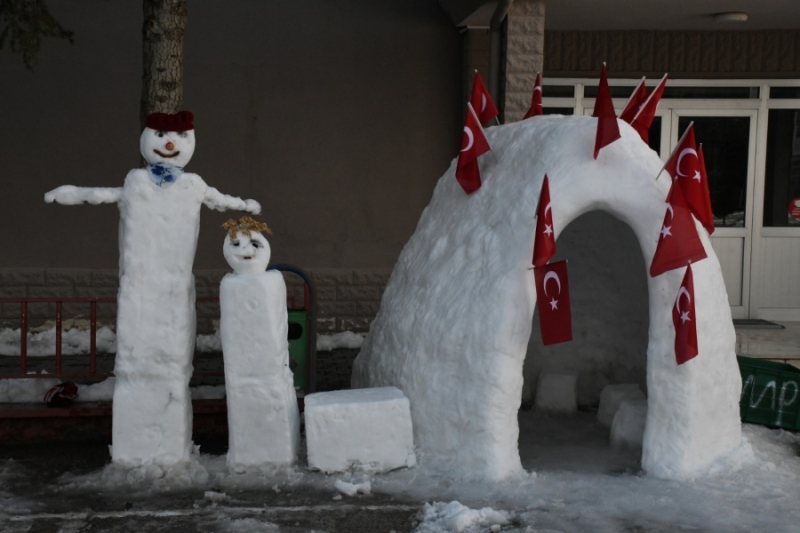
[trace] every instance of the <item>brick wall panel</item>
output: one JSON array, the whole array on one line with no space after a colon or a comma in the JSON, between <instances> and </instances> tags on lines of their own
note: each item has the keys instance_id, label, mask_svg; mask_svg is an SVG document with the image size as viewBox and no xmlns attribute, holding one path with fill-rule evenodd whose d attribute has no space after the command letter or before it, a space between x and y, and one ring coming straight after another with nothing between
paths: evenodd
<instances>
[{"instance_id":1,"label":"brick wall panel","mask_svg":"<svg viewBox=\"0 0 800 533\"><path fill-rule=\"evenodd\" d=\"M700 59L699 70L705 72L711 72L715 70L717 54L716 51L716 41L714 32L701 32L701 38Z\"/></svg>"},{"instance_id":2,"label":"brick wall panel","mask_svg":"<svg viewBox=\"0 0 800 533\"><path fill-rule=\"evenodd\" d=\"M765 36L763 52L764 64L764 70L767 72L778 72L779 66L780 34L775 32L764 32Z\"/></svg>"},{"instance_id":3,"label":"brick wall panel","mask_svg":"<svg viewBox=\"0 0 800 533\"><path fill-rule=\"evenodd\" d=\"M44 271L39 269L0 269L0 286L19 286L38 285L40 286L45 284L45 278Z\"/></svg>"},{"instance_id":4,"label":"brick wall panel","mask_svg":"<svg viewBox=\"0 0 800 533\"><path fill-rule=\"evenodd\" d=\"M669 32L657 32L655 33L653 69L657 72L670 72L669 65L671 52L670 45Z\"/></svg>"},{"instance_id":5,"label":"brick wall panel","mask_svg":"<svg viewBox=\"0 0 800 533\"><path fill-rule=\"evenodd\" d=\"M622 68L625 72L635 72L637 69L639 54L638 47L639 43L638 32L625 32L621 34L623 43L622 46L623 49Z\"/></svg>"},{"instance_id":6,"label":"brick wall panel","mask_svg":"<svg viewBox=\"0 0 800 533\"><path fill-rule=\"evenodd\" d=\"M685 51L684 60L685 66L684 70L688 72L700 72L702 41L702 33L698 32L686 32L684 35Z\"/></svg>"},{"instance_id":7,"label":"brick wall panel","mask_svg":"<svg viewBox=\"0 0 800 533\"><path fill-rule=\"evenodd\" d=\"M636 32L638 43L638 68L632 69L635 71L640 70L644 72L650 72L654 71L655 51L655 33L648 31L643 31L641 32Z\"/></svg>"}]
</instances>

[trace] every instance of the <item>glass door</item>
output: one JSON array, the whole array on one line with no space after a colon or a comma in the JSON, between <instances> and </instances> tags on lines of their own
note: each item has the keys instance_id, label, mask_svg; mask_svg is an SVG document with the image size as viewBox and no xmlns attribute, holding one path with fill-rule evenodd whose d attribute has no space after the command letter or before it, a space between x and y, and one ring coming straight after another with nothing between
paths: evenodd
<instances>
[{"instance_id":1,"label":"glass door","mask_svg":"<svg viewBox=\"0 0 800 533\"><path fill-rule=\"evenodd\" d=\"M694 123L696 139L703 147L716 230L711 237L711 243L720 262L733 318L747 318L749 313L751 261L753 228L756 131L757 110L713 109L672 109L670 140L670 152L690 123Z\"/></svg>"}]
</instances>

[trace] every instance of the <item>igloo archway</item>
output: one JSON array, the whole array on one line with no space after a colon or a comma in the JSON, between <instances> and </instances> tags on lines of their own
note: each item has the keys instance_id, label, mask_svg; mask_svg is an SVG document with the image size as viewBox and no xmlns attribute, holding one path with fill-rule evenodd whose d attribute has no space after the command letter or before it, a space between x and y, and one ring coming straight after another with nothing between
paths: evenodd
<instances>
[{"instance_id":1,"label":"igloo archway","mask_svg":"<svg viewBox=\"0 0 800 533\"><path fill-rule=\"evenodd\" d=\"M663 164L628 125L620 122L622 138L604 149L597 160L591 159L597 120L589 117L541 116L486 131L494 153L482 156L483 187L467 197L454 178L455 164L441 178L415 232L403 250L384 293L380 310L354 366L353 387L395 385L410 398L416 445L425 464L455 475L500 479L520 472L517 413L521 401L522 371L536 300L531 263L536 208L543 175L548 173L556 234L586 211L603 210L628 224L636 235L647 266L653 257L665 210L668 178L654 179ZM709 258L693 265L700 355L682 366L675 365L671 310L683 273L681 269L648 280L650 325L647 355L648 413L642 460L644 470L659 477L675 478L693 474L740 443L738 400L741 384L734 352L735 338L721 270L707 236L700 231Z\"/></svg>"}]
</instances>

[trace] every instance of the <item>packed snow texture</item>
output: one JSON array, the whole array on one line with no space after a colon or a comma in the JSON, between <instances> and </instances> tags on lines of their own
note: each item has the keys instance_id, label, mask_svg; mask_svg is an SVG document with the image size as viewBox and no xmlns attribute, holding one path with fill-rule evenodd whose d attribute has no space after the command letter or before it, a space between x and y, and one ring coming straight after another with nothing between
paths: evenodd
<instances>
[{"instance_id":1,"label":"packed snow texture","mask_svg":"<svg viewBox=\"0 0 800 533\"><path fill-rule=\"evenodd\" d=\"M286 303L286 288L282 275L275 271L247 274L227 274L220 284L220 305L221 313L220 330L223 350L228 413L229 442L228 463L231 470L240 472L250 468L292 464L296 461L299 442L300 420L292 373L289 367L288 321Z\"/></svg>"},{"instance_id":2,"label":"packed snow texture","mask_svg":"<svg viewBox=\"0 0 800 533\"><path fill-rule=\"evenodd\" d=\"M618 384L605 386L600 395L600 403L597 416L598 421L606 427L610 427L619 406L624 400L644 400L645 396L637 384Z\"/></svg>"},{"instance_id":3,"label":"packed snow texture","mask_svg":"<svg viewBox=\"0 0 800 533\"><path fill-rule=\"evenodd\" d=\"M195 291L192 271L199 229L200 208L204 204L216 210L238 209L260 213L259 203L225 195L208 185L196 174L182 173L171 183L157 186L146 169L133 169L128 173L122 188L85 188L65 185L46 193L44 201L72 205L84 203L117 203L120 211L119 241L120 255L120 286L117 317L117 347L112 435L112 460L117 463L134 466L152 463L167 464L188 461L191 449L192 416L189 383L195 335ZM140 139L143 158L152 163L153 152L144 149L159 142L153 129L145 128Z\"/></svg>"},{"instance_id":4,"label":"packed snow texture","mask_svg":"<svg viewBox=\"0 0 800 533\"><path fill-rule=\"evenodd\" d=\"M501 531L502 527L510 524L509 513L502 511L497 511L489 507L476 510L463 505L456 500L449 503L437 502L425 504L417 517L421 522L414 533L458 533L492 531Z\"/></svg>"},{"instance_id":5,"label":"packed snow texture","mask_svg":"<svg viewBox=\"0 0 800 533\"><path fill-rule=\"evenodd\" d=\"M349 331L344 331L331 335L318 335L316 347L317 351L331 351L337 349L357 349L362 346L364 339L363 335Z\"/></svg>"},{"instance_id":6,"label":"packed snow texture","mask_svg":"<svg viewBox=\"0 0 800 533\"><path fill-rule=\"evenodd\" d=\"M612 446L619 448L626 448L636 450L641 448L644 436L647 413L647 400L641 399L636 400L625 400L621 402L612 422L610 433L610 442Z\"/></svg>"},{"instance_id":7,"label":"packed snow texture","mask_svg":"<svg viewBox=\"0 0 800 533\"><path fill-rule=\"evenodd\" d=\"M368 481L356 484L341 480L337 480L335 483L335 488L344 495L350 496L354 496L357 494L370 494L371 488L371 483Z\"/></svg>"},{"instance_id":8,"label":"packed snow texture","mask_svg":"<svg viewBox=\"0 0 800 533\"><path fill-rule=\"evenodd\" d=\"M468 197L454 178L455 161L441 178L413 236L403 250L384 293L380 309L355 363L352 380L354 387L398 386L410 400L416 443L428 466L467 476L501 479L522 472L517 446L518 428L516 417L522 393L522 368L529 340L536 299L531 266L536 206L545 172L549 176L553 219L557 236L573 220L591 210L603 210L628 224L636 235L646 264L652 260L666 207L669 178L655 179L664 164L629 125L619 122L622 138L605 148L595 161L592 154L598 120L591 117L541 116L486 130L494 152L481 157L482 188ZM683 365L676 366L671 311L683 274L682 268L648 280L650 321L647 360L648 417L643 452L643 467L649 474L670 478L689 477L739 445L741 431L737 401L742 386L734 351L735 336L720 266L704 230L697 226L709 258L693 265L700 356Z\"/></svg>"},{"instance_id":9,"label":"packed snow texture","mask_svg":"<svg viewBox=\"0 0 800 533\"><path fill-rule=\"evenodd\" d=\"M573 414L577 411L576 390L577 376L573 374L562 374L542 372L539 377L536 395L535 407L538 411L564 415L569 415Z\"/></svg>"},{"instance_id":10,"label":"packed snow texture","mask_svg":"<svg viewBox=\"0 0 800 533\"><path fill-rule=\"evenodd\" d=\"M417 463L414 451L412 425L408 400L399 389L392 387L314 393L305 397L304 415L309 467L327 473L344 471L353 466L371 472L384 472L402 467L413 467Z\"/></svg>"}]
</instances>

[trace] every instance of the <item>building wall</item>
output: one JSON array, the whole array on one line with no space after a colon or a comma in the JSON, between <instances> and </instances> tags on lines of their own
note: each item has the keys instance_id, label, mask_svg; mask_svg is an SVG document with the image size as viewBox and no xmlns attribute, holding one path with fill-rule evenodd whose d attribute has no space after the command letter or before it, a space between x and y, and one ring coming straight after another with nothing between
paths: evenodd
<instances>
[{"instance_id":1,"label":"building wall","mask_svg":"<svg viewBox=\"0 0 800 533\"><path fill-rule=\"evenodd\" d=\"M240 2L190 2L184 52L184 106L195 113L197 150L186 170L200 174L207 183L225 193L258 200L264 208L260 218L271 226L272 263L292 263L312 272L320 287L320 331L366 330L375 313L389 272L430 198L435 183L457 154L460 138L463 38L435 0L350 0L346 2L263 2L251 0ZM31 73L7 50L0 51L0 182L0 223L0 297L33 296L112 296L116 294L118 208L114 206L65 206L44 204L43 193L60 185L120 187L129 169L139 166L139 101L141 89L141 3L113 1L100 3L48 2L58 21L75 33L75 44L45 40L37 68ZM223 221L243 213L203 210L195 267L200 294L214 294L227 267L222 254ZM51 310L42 305L32 307L32 322L55 318ZM215 312L213 304L202 304L199 329L205 329ZM3 305L2 319L16 321L18 306ZM78 311L67 305L64 317Z\"/></svg>"},{"instance_id":2,"label":"building wall","mask_svg":"<svg viewBox=\"0 0 800 533\"><path fill-rule=\"evenodd\" d=\"M796 78L800 69L800 30L726 31L545 31L545 75L551 77L580 77L599 72L601 64L606 61L610 77L659 77L667 72L674 78Z\"/></svg>"}]
</instances>

